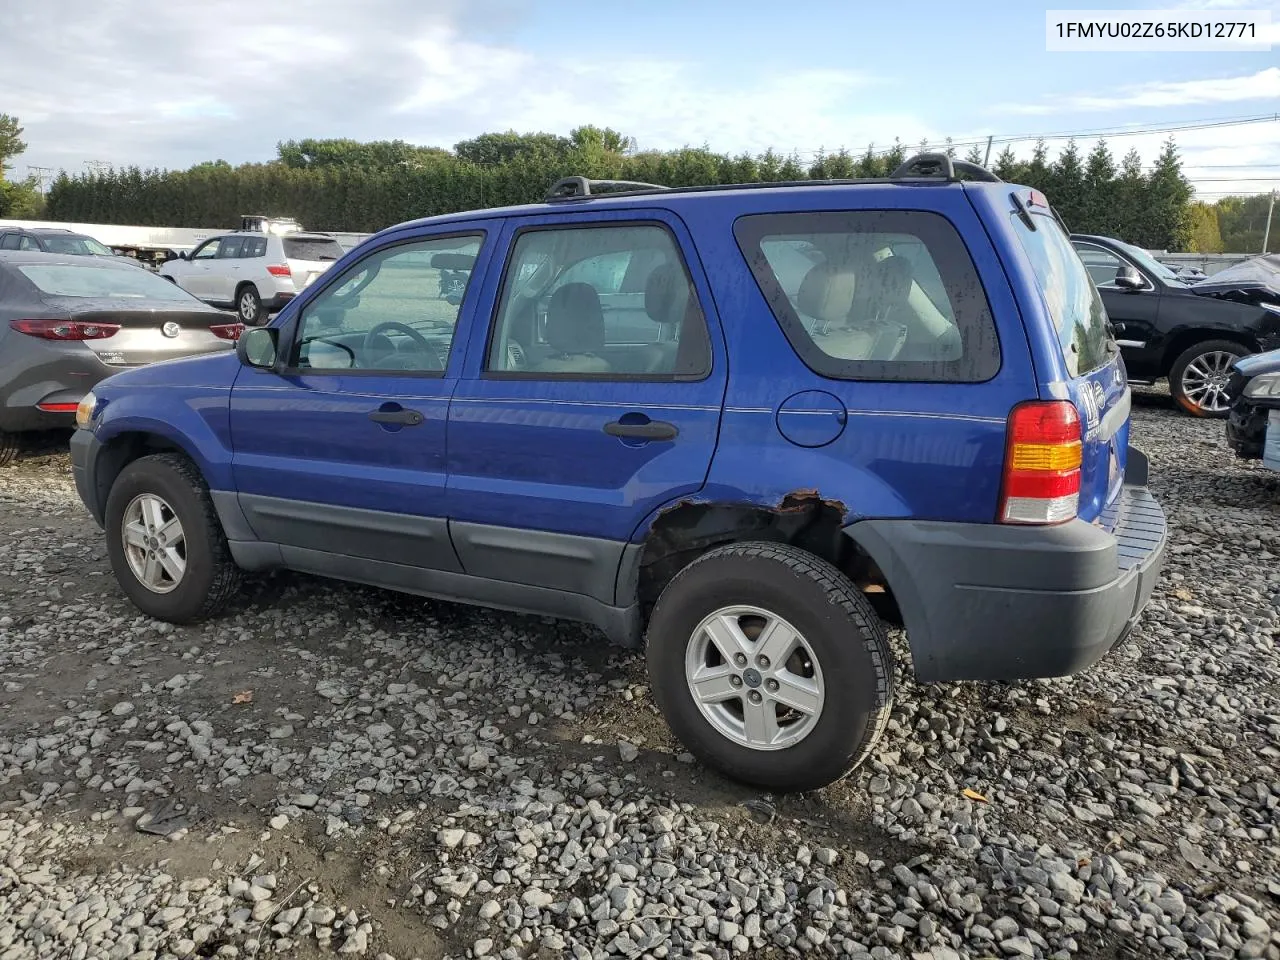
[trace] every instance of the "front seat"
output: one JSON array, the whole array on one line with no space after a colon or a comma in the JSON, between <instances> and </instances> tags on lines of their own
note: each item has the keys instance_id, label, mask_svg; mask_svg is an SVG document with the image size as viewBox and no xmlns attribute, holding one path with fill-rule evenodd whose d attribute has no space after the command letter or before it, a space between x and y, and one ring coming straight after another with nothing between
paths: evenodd
<instances>
[{"instance_id":1,"label":"front seat","mask_svg":"<svg viewBox=\"0 0 1280 960\"><path fill-rule=\"evenodd\" d=\"M598 354L606 347L602 307L598 293L592 286L584 283L568 283L556 290L551 297L546 310L545 337L551 352L537 363L535 369L540 372L553 372L587 374L600 374L612 372L611 364Z\"/></svg>"},{"instance_id":2,"label":"front seat","mask_svg":"<svg viewBox=\"0 0 1280 960\"><path fill-rule=\"evenodd\" d=\"M682 271L672 263L663 263L656 267L646 280L644 294L644 308L647 316L659 326L659 337L663 335L671 324L683 326L689 304L689 285ZM679 340L661 339L643 348L643 371L650 374L675 374ZM680 329L676 334L679 339L684 331Z\"/></svg>"}]
</instances>

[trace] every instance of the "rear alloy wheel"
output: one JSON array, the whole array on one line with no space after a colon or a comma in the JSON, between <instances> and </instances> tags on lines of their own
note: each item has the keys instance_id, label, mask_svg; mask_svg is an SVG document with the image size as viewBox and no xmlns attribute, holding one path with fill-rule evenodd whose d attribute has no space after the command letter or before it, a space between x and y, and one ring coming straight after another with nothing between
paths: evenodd
<instances>
[{"instance_id":1,"label":"rear alloy wheel","mask_svg":"<svg viewBox=\"0 0 1280 960\"><path fill-rule=\"evenodd\" d=\"M1251 352L1245 347L1232 341L1222 340L1208 340L1194 345L1182 353L1174 362L1169 373L1170 391L1175 401L1187 412L1195 416L1207 418L1225 418L1229 413L1228 385L1231 375L1230 368L1233 361Z\"/></svg>"},{"instance_id":2,"label":"rear alloy wheel","mask_svg":"<svg viewBox=\"0 0 1280 960\"><path fill-rule=\"evenodd\" d=\"M113 572L122 589L143 613L172 623L190 623L205 619L219 610L238 588L240 579L203 478L190 460L180 454L164 453L140 458L127 465L113 483L104 512L108 553Z\"/></svg>"},{"instance_id":3,"label":"rear alloy wheel","mask_svg":"<svg viewBox=\"0 0 1280 960\"><path fill-rule=\"evenodd\" d=\"M16 434L0 430L0 466L4 466L9 464L16 460L19 448L18 437Z\"/></svg>"},{"instance_id":4,"label":"rear alloy wheel","mask_svg":"<svg viewBox=\"0 0 1280 960\"><path fill-rule=\"evenodd\" d=\"M656 603L647 633L647 658L654 696L677 737L704 762L735 779L773 789L808 790L827 785L854 770L868 754L887 723L892 696L892 662L881 623L865 597L838 570L816 556L784 543L748 542L716 548L694 561L670 582Z\"/></svg>"},{"instance_id":5,"label":"rear alloy wheel","mask_svg":"<svg viewBox=\"0 0 1280 960\"><path fill-rule=\"evenodd\" d=\"M255 287L248 285L239 290L237 301L237 312L242 322L247 325L257 325L263 318L263 310L260 297Z\"/></svg>"}]
</instances>

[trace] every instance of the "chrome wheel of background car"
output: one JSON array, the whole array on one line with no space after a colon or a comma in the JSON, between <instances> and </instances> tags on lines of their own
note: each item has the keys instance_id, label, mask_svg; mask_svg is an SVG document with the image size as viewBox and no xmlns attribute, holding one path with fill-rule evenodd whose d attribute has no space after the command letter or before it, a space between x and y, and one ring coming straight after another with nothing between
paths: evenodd
<instances>
[{"instance_id":1,"label":"chrome wheel of background car","mask_svg":"<svg viewBox=\"0 0 1280 960\"><path fill-rule=\"evenodd\" d=\"M1204 410L1217 413L1227 410L1229 406L1227 390L1231 364L1237 359L1237 355L1225 351L1215 350L1197 356L1184 368L1182 376L1182 393L1192 402Z\"/></svg>"},{"instance_id":2,"label":"chrome wheel of background car","mask_svg":"<svg viewBox=\"0 0 1280 960\"><path fill-rule=\"evenodd\" d=\"M180 584L186 571L186 540L184 530L173 509L161 497L147 493L135 496L125 508L121 524L122 543L129 568L140 584L156 594L170 593Z\"/></svg>"},{"instance_id":3,"label":"chrome wheel of background car","mask_svg":"<svg viewBox=\"0 0 1280 960\"><path fill-rule=\"evenodd\" d=\"M239 306L239 312L242 320L250 324L256 320L258 311L257 299L252 290L246 290L240 295Z\"/></svg>"},{"instance_id":4,"label":"chrome wheel of background car","mask_svg":"<svg viewBox=\"0 0 1280 960\"><path fill-rule=\"evenodd\" d=\"M822 671L803 636L786 621L764 609L750 606L735 606L717 609L697 626L687 648L685 670L690 692L702 715L719 733L735 743L756 750L778 750L796 745L812 731L821 716L825 697Z\"/></svg>"}]
</instances>

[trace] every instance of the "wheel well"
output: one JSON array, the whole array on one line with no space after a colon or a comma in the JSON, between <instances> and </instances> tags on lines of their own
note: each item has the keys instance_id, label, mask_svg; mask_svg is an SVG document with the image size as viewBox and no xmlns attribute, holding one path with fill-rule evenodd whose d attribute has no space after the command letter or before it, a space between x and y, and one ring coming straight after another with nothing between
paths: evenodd
<instances>
[{"instance_id":1,"label":"wheel well","mask_svg":"<svg viewBox=\"0 0 1280 960\"><path fill-rule=\"evenodd\" d=\"M743 541L769 541L791 544L830 562L864 592L883 618L900 623L900 614L887 581L871 557L842 530L846 510L842 502L823 499L815 490L801 490L786 495L776 507L683 501L664 510L653 523L643 545L638 571L637 594L645 619L664 588L678 572L703 553L720 546Z\"/></svg>"},{"instance_id":2,"label":"wheel well","mask_svg":"<svg viewBox=\"0 0 1280 960\"><path fill-rule=\"evenodd\" d=\"M1161 376L1168 376L1175 361L1185 350L1197 343L1213 340L1223 340L1237 343L1253 352L1259 351L1260 347L1257 341L1247 335L1233 331L1224 331L1201 329L1193 329L1180 332L1170 339L1166 346L1161 365Z\"/></svg>"},{"instance_id":3,"label":"wheel well","mask_svg":"<svg viewBox=\"0 0 1280 960\"><path fill-rule=\"evenodd\" d=\"M238 284L235 291L234 300L238 303L239 298L246 288L252 287L257 294L256 285L253 281L246 280Z\"/></svg>"},{"instance_id":4,"label":"wheel well","mask_svg":"<svg viewBox=\"0 0 1280 960\"><path fill-rule=\"evenodd\" d=\"M94 481L99 516L104 512L108 496L116 479L128 464L142 457L158 452L171 451L190 457L189 453L178 444L160 435L143 432L124 432L112 438L99 453L95 466Z\"/></svg>"}]
</instances>

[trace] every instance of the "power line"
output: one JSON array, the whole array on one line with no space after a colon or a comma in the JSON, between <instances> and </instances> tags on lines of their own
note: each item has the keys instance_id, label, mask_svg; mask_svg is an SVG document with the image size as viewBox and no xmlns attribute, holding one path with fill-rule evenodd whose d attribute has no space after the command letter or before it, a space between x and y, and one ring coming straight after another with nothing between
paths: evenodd
<instances>
[{"instance_id":1,"label":"power line","mask_svg":"<svg viewBox=\"0 0 1280 960\"><path fill-rule=\"evenodd\" d=\"M959 147L984 146L989 142L1000 145L1040 140L1049 141L1096 137L1102 139L1131 136L1145 136L1155 134L1280 122L1280 114L1263 114L1154 125L1145 127L1120 126L1116 127L1102 127L1054 133L991 136L986 135L973 139L926 141L928 147ZM872 151L872 157L881 157L894 153L894 147ZM802 151L797 154L815 156L824 151ZM909 150L912 146L903 142L900 147Z\"/></svg>"}]
</instances>

